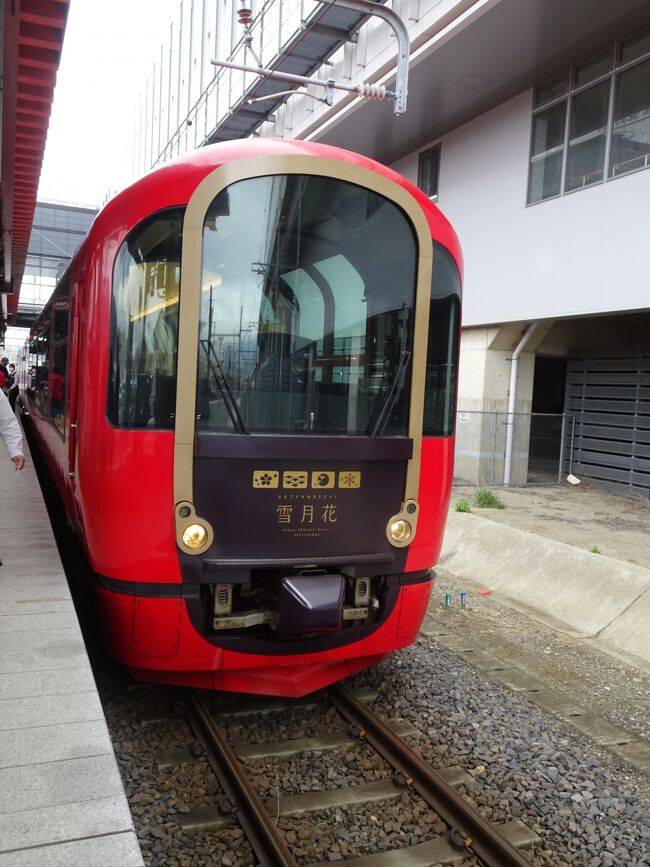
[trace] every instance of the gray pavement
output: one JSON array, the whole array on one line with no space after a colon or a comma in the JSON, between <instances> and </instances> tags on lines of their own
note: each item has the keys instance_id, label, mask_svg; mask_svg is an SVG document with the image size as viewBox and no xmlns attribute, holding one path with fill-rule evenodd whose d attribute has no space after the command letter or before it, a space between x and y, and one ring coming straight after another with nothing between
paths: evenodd
<instances>
[{"instance_id":1,"label":"gray pavement","mask_svg":"<svg viewBox=\"0 0 650 867\"><path fill-rule=\"evenodd\" d=\"M530 485L523 487L495 487L494 491L504 503L505 509L480 509L473 506L472 513L491 521L529 532L588 551L595 545L603 555L647 568L650 563L650 501L616 494L598 487L592 482L584 481L576 487L566 483L547 485ZM472 501L476 488L465 485L454 485L452 505L462 498Z\"/></svg>"},{"instance_id":2,"label":"gray pavement","mask_svg":"<svg viewBox=\"0 0 650 867\"><path fill-rule=\"evenodd\" d=\"M0 601L0 867L108 867L139 867L143 862L89 661L33 465L27 451L27 465L21 473L16 473L4 448L0 446Z\"/></svg>"}]
</instances>

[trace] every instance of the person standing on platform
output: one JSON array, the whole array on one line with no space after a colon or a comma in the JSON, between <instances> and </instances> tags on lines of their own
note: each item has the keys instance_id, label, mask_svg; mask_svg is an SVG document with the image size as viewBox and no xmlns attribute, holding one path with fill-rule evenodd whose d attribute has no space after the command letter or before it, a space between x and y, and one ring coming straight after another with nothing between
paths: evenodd
<instances>
[{"instance_id":1,"label":"person standing on platform","mask_svg":"<svg viewBox=\"0 0 650 867\"><path fill-rule=\"evenodd\" d=\"M11 362L8 366L9 379L8 388L8 397L11 408L14 413L19 390L19 385L15 365Z\"/></svg>"},{"instance_id":2,"label":"person standing on platform","mask_svg":"<svg viewBox=\"0 0 650 867\"><path fill-rule=\"evenodd\" d=\"M16 471L22 470L25 464L25 459L22 446L22 433L16 417L4 392L0 389L0 436L8 450L11 459L15 465ZM0 566L3 564L0 559Z\"/></svg>"},{"instance_id":3,"label":"person standing on platform","mask_svg":"<svg viewBox=\"0 0 650 867\"><path fill-rule=\"evenodd\" d=\"M22 433L16 417L12 410L8 400L2 391L0 391L0 435L9 453L11 459L15 465L16 471L22 470L25 464L25 459L22 446Z\"/></svg>"}]
</instances>

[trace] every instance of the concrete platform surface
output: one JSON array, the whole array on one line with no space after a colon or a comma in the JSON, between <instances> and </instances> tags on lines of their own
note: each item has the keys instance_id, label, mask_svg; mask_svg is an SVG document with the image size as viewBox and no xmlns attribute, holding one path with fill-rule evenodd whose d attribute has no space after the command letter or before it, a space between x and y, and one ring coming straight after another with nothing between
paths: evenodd
<instances>
[{"instance_id":1,"label":"concrete platform surface","mask_svg":"<svg viewBox=\"0 0 650 867\"><path fill-rule=\"evenodd\" d=\"M74 608L34 469L25 443L27 466L18 474L0 442L0 617L0 867L114 867L139 867L143 862L101 705Z\"/></svg>"},{"instance_id":2,"label":"concrete platform surface","mask_svg":"<svg viewBox=\"0 0 650 867\"><path fill-rule=\"evenodd\" d=\"M457 513L452 508L458 496L454 493L439 565L461 579L490 589L500 597L574 634L595 639L603 648L638 658L645 666L650 660L650 570L630 561L603 555L547 537L548 526L537 502L537 524L530 530L508 525L509 510L474 510L470 513ZM521 523L521 516L513 509L512 524ZM554 506L549 499L549 517ZM526 495L519 489L518 498ZM616 516L612 515L612 523L616 525Z\"/></svg>"}]
</instances>

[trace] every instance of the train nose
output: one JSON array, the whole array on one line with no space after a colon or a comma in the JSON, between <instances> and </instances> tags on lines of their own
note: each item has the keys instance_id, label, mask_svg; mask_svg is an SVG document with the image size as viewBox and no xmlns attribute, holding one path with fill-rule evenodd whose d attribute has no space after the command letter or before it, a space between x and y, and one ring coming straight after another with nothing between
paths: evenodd
<instances>
[{"instance_id":1,"label":"train nose","mask_svg":"<svg viewBox=\"0 0 650 867\"><path fill-rule=\"evenodd\" d=\"M284 577L281 582L277 630L278 634L293 635L316 631L341 629L342 625L344 599L345 595L345 580L343 575L300 576Z\"/></svg>"}]
</instances>

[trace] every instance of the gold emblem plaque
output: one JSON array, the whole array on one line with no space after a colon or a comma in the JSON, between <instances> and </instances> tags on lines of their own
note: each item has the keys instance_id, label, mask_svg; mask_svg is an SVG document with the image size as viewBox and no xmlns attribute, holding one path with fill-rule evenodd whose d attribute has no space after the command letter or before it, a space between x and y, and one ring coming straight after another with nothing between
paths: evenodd
<instances>
[{"instance_id":1,"label":"gold emblem plaque","mask_svg":"<svg viewBox=\"0 0 650 867\"><path fill-rule=\"evenodd\" d=\"M338 484L339 482L339 488L347 489L360 488L361 484L361 473L357 471L345 471L339 473Z\"/></svg>"},{"instance_id":2,"label":"gold emblem plaque","mask_svg":"<svg viewBox=\"0 0 650 867\"><path fill-rule=\"evenodd\" d=\"M264 488L271 489L279 487L279 472L275 470L259 470L253 472L253 488Z\"/></svg>"},{"instance_id":3,"label":"gold emblem plaque","mask_svg":"<svg viewBox=\"0 0 650 867\"><path fill-rule=\"evenodd\" d=\"M332 471L316 471L311 473L311 487L314 489L331 489L335 487L336 473Z\"/></svg>"},{"instance_id":4,"label":"gold emblem plaque","mask_svg":"<svg viewBox=\"0 0 650 867\"><path fill-rule=\"evenodd\" d=\"M285 471L283 474L283 488L298 489L303 489L308 487L308 473L305 471Z\"/></svg>"}]
</instances>

